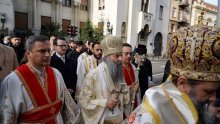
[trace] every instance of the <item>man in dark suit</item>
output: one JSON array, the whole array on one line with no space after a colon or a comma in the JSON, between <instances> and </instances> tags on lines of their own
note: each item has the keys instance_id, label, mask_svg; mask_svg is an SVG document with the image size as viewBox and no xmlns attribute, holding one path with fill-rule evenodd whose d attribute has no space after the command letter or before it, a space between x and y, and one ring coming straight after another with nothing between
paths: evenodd
<instances>
[{"instance_id":1,"label":"man in dark suit","mask_svg":"<svg viewBox=\"0 0 220 124\"><path fill-rule=\"evenodd\" d=\"M150 60L145 57L143 61L141 63L139 73L139 85L141 92L141 97L142 99L144 95L146 90L147 90L149 86L147 85L151 82L149 81L153 81L152 74L152 65ZM143 45L139 44L137 48L134 50L134 54L138 53L140 55L147 54L147 50L145 45ZM138 65L135 61L131 62L137 67Z\"/></svg>"},{"instance_id":2,"label":"man in dark suit","mask_svg":"<svg viewBox=\"0 0 220 124\"><path fill-rule=\"evenodd\" d=\"M170 60L167 60L164 70L164 75L163 76L162 83L164 83L167 79L170 73L171 66L170 68L171 64L170 66Z\"/></svg>"},{"instance_id":3,"label":"man in dark suit","mask_svg":"<svg viewBox=\"0 0 220 124\"><path fill-rule=\"evenodd\" d=\"M67 88L74 99L75 94L76 80L76 76L73 70L74 70L74 67L71 60L66 57L65 55L67 48L67 44L64 38L57 37L54 41L54 45L53 43L55 49L55 53L52 55L50 65L51 66L59 70L61 73L63 77L65 83L67 87Z\"/></svg>"}]
</instances>

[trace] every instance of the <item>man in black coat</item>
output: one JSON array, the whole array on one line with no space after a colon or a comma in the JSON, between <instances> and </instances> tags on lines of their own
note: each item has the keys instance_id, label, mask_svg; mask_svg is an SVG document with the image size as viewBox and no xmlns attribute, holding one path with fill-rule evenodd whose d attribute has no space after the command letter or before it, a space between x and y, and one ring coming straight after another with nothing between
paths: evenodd
<instances>
[{"instance_id":1,"label":"man in black coat","mask_svg":"<svg viewBox=\"0 0 220 124\"><path fill-rule=\"evenodd\" d=\"M55 53L52 55L50 65L51 66L59 70L61 73L63 77L65 83L67 87L67 88L74 99L75 94L76 82L77 78L76 75L73 70L74 70L74 66L71 60L67 58L65 54L67 49L67 44L64 38L57 37L54 41L54 45L53 43L55 49Z\"/></svg>"},{"instance_id":2,"label":"man in black coat","mask_svg":"<svg viewBox=\"0 0 220 124\"><path fill-rule=\"evenodd\" d=\"M142 99L144 95L146 90L148 89L148 83L149 85L150 81L153 81L152 74L152 65L150 60L145 57L144 61L143 59L141 66L140 64L139 77L138 75L139 79L139 85L141 92L141 97ZM134 54L138 53L140 55L147 54L147 50L145 45L143 45L139 44L137 48L134 50ZM135 59L132 63L137 67L138 65L135 61Z\"/></svg>"},{"instance_id":3,"label":"man in black coat","mask_svg":"<svg viewBox=\"0 0 220 124\"><path fill-rule=\"evenodd\" d=\"M167 60L164 70L164 75L163 76L162 83L164 83L167 79L170 73L171 67L170 68L171 64L170 66L170 60Z\"/></svg>"},{"instance_id":4,"label":"man in black coat","mask_svg":"<svg viewBox=\"0 0 220 124\"><path fill-rule=\"evenodd\" d=\"M19 64L24 56L25 52L25 50L24 48L21 44L21 39L19 34L17 33L13 33L11 34L10 35L10 41L9 46L13 48L15 52L17 57L18 62Z\"/></svg>"}]
</instances>

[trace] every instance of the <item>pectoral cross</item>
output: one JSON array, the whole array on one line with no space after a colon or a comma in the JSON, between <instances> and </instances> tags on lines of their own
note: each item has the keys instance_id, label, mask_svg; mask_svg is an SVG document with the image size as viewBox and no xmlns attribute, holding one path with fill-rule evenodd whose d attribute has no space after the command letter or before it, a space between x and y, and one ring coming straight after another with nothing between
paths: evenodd
<instances>
[{"instance_id":1,"label":"pectoral cross","mask_svg":"<svg viewBox=\"0 0 220 124\"><path fill-rule=\"evenodd\" d=\"M119 99L119 95L121 94L125 94L123 95L127 94L127 91L123 91L124 87L121 87L120 90L113 89L111 93L113 97L115 97L118 101ZM114 114L114 109L115 108L109 110L113 113L111 114ZM121 107L120 106L120 102L119 105L119 110Z\"/></svg>"}]
</instances>

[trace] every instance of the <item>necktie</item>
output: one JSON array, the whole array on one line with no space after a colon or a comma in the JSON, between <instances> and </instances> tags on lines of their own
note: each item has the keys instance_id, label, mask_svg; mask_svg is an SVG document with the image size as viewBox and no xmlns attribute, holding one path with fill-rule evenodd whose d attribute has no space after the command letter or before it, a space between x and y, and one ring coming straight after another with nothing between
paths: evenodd
<instances>
[{"instance_id":1,"label":"necktie","mask_svg":"<svg viewBox=\"0 0 220 124\"><path fill-rule=\"evenodd\" d=\"M65 62L65 57L60 57L60 58L63 62L64 64Z\"/></svg>"}]
</instances>

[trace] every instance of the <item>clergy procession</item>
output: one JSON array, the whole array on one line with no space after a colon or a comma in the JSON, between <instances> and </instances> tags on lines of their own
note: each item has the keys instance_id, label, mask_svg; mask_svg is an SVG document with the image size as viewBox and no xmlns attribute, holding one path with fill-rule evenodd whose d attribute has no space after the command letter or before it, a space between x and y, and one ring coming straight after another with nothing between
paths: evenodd
<instances>
[{"instance_id":1,"label":"clergy procession","mask_svg":"<svg viewBox=\"0 0 220 124\"><path fill-rule=\"evenodd\" d=\"M61 37L52 34L50 38L42 35L32 35L27 38L22 47L21 38L15 33L5 37L9 40L6 45L5 39L0 46L0 124L24 124L28 123L49 124L220 124L220 102L219 98L220 76L220 28L208 26L196 25L181 28L173 33L168 43L167 53L169 60L169 67L166 68L166 76L162 84L156 85L153 81L151 61L148 59L146 46L142 44L137 44L134 48L120 37L114 36L106 36L103 40L97 41L92 40L86 41L69 41Z\"/></svg>"}]
</instances>

